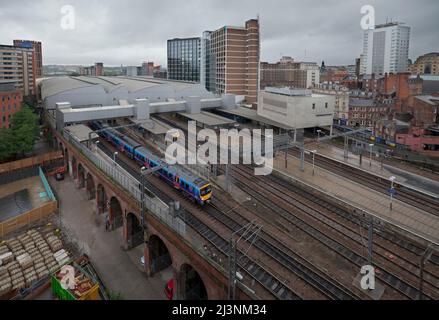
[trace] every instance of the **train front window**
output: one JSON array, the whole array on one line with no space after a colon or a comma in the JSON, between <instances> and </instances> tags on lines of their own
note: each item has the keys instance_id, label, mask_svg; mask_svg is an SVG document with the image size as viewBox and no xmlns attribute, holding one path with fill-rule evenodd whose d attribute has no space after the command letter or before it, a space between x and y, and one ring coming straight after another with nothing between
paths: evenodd
<instances>
[{"instance_id":1,"label":"train front window","mask_svg":"<svg viewBox=\"0 0 439 320\"><path fill-rule=\"evenodd\" d=\"M201 197L202 196L204 196L210 193L211 192L211 188L210 186L206 186L204 187L200 190Z\"/></svg>"}]
</instances>

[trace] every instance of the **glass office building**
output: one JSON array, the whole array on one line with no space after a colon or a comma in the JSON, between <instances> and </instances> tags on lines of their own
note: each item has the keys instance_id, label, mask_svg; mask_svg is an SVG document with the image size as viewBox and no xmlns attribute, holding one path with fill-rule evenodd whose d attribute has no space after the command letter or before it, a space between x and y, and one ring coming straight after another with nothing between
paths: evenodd
<instances>
[{"instance_id":1,"label":"glass office building","mask_svg":"<svg viewBox=\"0 0 439 320\"><path fill-rule=\"evenodd\" d=\"M167 45L168 79L177 80L199 82L200 80L200 74L201 38L183 38L185 39L175 38L167 41Z\"/></svg>"}]
</instances>

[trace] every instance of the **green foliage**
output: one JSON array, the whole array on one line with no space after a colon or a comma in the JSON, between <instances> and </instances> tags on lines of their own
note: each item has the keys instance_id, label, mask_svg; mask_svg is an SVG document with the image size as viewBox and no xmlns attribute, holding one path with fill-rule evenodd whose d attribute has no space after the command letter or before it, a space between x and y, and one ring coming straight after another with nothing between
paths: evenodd
<instances>
[{"instance_id":1,"label":"green foliage","mask_svg":"<svg viewBox=\"0 0 439 320\"><path fill-rule=\"evenodd\" d=\"M32 152L37 135L39 134L38 117L29 106L23 103L22 109L16 113L11 118L11 125L9 129L4 128L0 130L0 161L8 159L17 154L28 152Z\"/></svg>"},{"instance_id":2,"label":"green foliage","mask_svg":"<svg viewBox=\"0 0 439 320\"><path fill-rule=\"evenodd\" d=\"M124 300L122 294L119 292L110 292L109 295L109 299L112 300Z\"/></svg>"},{"instance_id":3,"label":"green foliage","mask_svg":"<svg viewBox=\"0 0 439 320\"><path fill-rule=\"evenodd\" d=\"M11 131L5 128L0 128L0 161L2 161L6 160L10 158L15 154L15 150L12 139Z\"/></svg>"}]
</instances>

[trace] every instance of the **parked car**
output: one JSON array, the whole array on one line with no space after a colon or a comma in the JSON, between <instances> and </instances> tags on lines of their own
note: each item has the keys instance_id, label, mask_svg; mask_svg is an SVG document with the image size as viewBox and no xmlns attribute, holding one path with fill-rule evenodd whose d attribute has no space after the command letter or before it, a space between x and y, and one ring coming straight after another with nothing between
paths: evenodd
<instances>
[{"instance_id":1,"label":"parked car","mask_svg":"<svg viewBox=\"0 0 439 320\"><path fill-rule=\"evenodd\" d=\"M169 300L173 300L173 293L174 285L174 281L175 280L171 279L166 283L164 290L165 294L168 299Z\"/></svg>"}]
</instances>

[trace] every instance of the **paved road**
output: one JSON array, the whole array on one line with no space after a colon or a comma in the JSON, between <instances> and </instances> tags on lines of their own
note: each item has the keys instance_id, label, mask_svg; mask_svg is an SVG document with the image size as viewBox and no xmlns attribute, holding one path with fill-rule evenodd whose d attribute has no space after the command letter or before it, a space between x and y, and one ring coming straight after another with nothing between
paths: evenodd
<instances>
[{"instance_id":1,"label":"paved road","mask_svg":"<svg viewBox=\"0 0 439 320\"><path fill-rule=\"evenodd\" d=\"M127 252L122 249L122 228L112 232L105 231L103 216L97 218L95 214L94 201L86 201L86 194L84 190L77 190L71 178L66 176L66 180L57 182L52 177L50 181L60 200L60 209L63 228L67 228L67 232L90 257L104 283L110 291L121 294L123 299L133 299L137 300L148 299L161 300L166 298L163 289L167 280L172 276L170 268L150 278L149 278L140 270L139 261L143 249L139 247Z\"/></svg>"}]
</instances>

